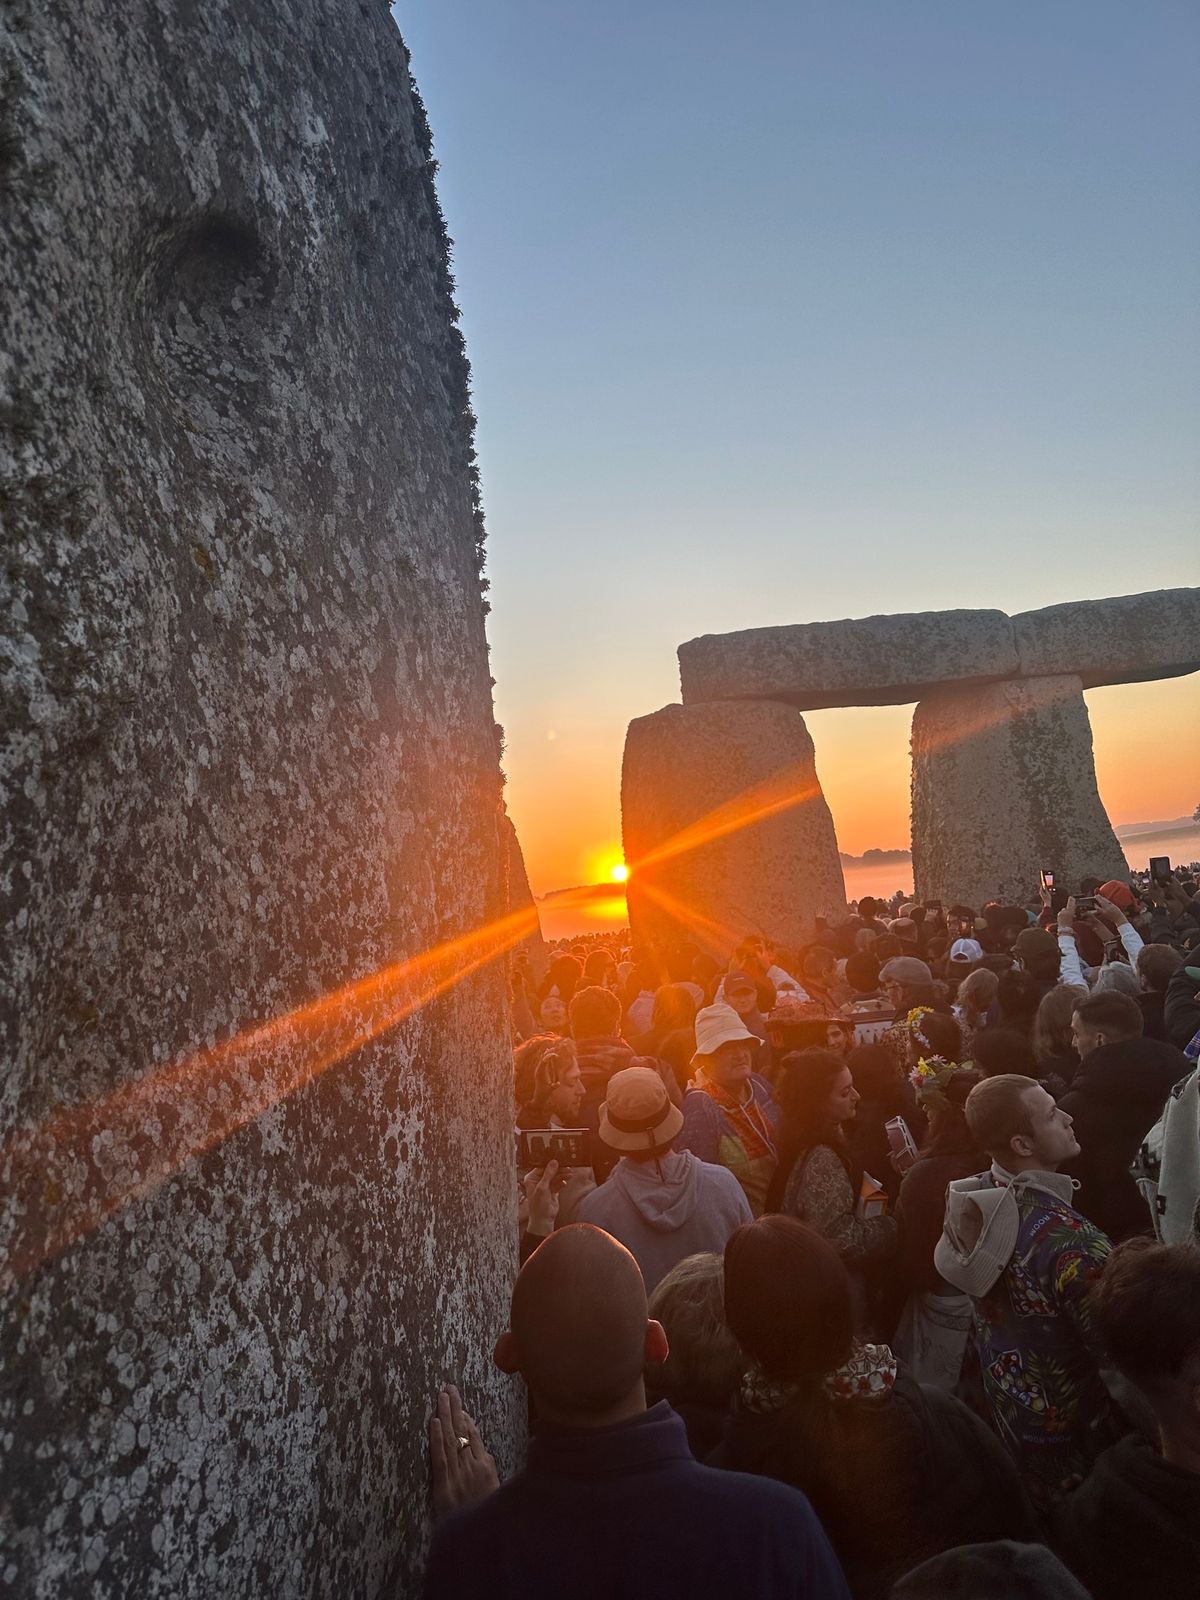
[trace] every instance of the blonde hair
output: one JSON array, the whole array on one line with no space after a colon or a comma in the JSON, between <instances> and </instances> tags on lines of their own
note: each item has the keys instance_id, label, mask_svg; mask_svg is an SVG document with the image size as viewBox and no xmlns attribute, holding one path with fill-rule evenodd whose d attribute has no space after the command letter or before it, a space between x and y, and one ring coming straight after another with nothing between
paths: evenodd
<instances>
[{"instance_id":1,"label":"blonde hair","mask_svg":"<svg viewBox=\"0 0 1200 1600\"><path fill-rule=\"evenodd\" d=\"M577 1063L576 1045L572 1039L556 1035L539 1035L525 1041L514 1050L515 1097L518 1110L529 1104L537 1105L542 1103L569 1068Z\"/></svg>"},{"instance_id":2,"label":"blonde hair","mask_svg":"<svg viewBox=\"0 0 1200 1600\"><path fill-rule=\"evenodd\" d=\"M744 1362L740 1348L726 1324L724 1313L724 1267L722 1257L713 1253L701 1253L684 1258L662 1278L649 1299L649 1316L661 1323L667 1334L670 1351L665 1361L648 1369L648 1378L666 1394L685 1392L725 1405L740 1380Z\"/></svg>"}]
</instances>

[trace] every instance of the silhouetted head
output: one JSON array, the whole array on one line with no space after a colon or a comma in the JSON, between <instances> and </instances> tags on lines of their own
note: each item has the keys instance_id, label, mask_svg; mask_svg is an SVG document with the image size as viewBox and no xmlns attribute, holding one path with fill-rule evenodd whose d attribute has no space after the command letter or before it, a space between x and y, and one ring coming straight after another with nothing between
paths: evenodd
<instances>
[{"instance_id":1,"label":"silhouetted head","mask_svg":"<svg viewBox=\"0 0 1200 1600\"><path fill-rule=\"evenodd\" d=\"M822 1376L840 1366L852 1352L854 1323L852 1289L848 1272L836 1250L820 1234L792 1217L767 1215L736 1230L726 1244L724 1259L726 1320L744 1353L770 1377L780 1382L798 1382Z\"/></svg>"},{"instance_id":2,"label":"silhouetted head","mask_svg":"<svg viewBox=\"0 0 1200 1600\"><path fill-rule=\"evenodd\" d=\"M663 1362L669 1352L661 1326L648 1320L645 1286L634 1256L607 1233L590 1225L574 1224L554 1231L524 1264L513 1289L509 1328L498 1339L494 1359L501 1370L522 1375L545 1419L576 1427L600 1426L644 1409L643 1369L647 1361Z\"/></svg>"}]
</instances>

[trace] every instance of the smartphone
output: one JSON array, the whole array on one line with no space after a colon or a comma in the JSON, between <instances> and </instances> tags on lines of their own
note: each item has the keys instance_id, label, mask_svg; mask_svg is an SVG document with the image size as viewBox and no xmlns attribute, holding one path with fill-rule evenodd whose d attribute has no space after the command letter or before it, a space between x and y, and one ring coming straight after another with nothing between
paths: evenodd
<instances>
[{"instance_id":1,"label":"smartphone","mask_svg":"<svg viewBox=\"0 0 1200 1600\"><path fill-rule=\"evenodd\" d=\"M1165 857L1152 857L1149 861L1149 872L1151 881L1161 883L1168 883L1171 879L1171 867L1170 858Z\"/></svg>"},{"instance_id":2,"label":"smartphone","mask_svg":"<svg viewBox=\"0 0 1200 1600\"><path fill-rule=\"evenodd\" d=\"M1094 895L1076 897L1075 910L1077 916L1088 915L1097 912L1099 904L1098 898Z\"/></svg>"},{"instance_id":3,"label":"smartphone","mask_svg":"<svg viewBox=\"0 0 1200 1600\"><path fill-rule=\"evenodd\" d=\"M1042 888L1049 891L1053 891L1055 884L1055 875L1053 869L1042 868L1040 872L1040 883Z\"/></svg>"},{"instance_id":4,"label":"smartphone","mask_svg":"<svg viewBox=\"0 0 1200 1600\"><path fill-rule=\"evenodd\" d=\"M883 1127L888 1135L888 1144L891 1148L891 1153L902 1158L907 1156L917 1161L917 1145L909 1132L909 1126L903 1117L888 1117Z\"/></svg>"},{"instance_id":5,"label":"smartphone","mask_svg":"<svg viewBox=\"0 0 1200 1600\"><path fill-rule=\"evenodd\" d=\"M556 1161L561 1167L589 1165L587 1129L544 1128L518 1131L516 1136L517 1150L517 1164L521 1171L544 1167L550 1159Z\"/></svg>"}]
</instances>

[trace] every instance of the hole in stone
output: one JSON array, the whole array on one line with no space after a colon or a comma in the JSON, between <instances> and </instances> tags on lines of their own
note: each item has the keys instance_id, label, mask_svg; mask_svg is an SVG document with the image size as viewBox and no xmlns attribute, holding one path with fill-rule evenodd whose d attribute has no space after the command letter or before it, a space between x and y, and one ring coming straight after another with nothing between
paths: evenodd
<instances>
[{"instance_id":1,"label":"hole in stone","mask_svg":"<svg viewBox=\"0 0 1200 1600\"><path fill-rule=\"evenodd\" d=\"M192 414L191 427L208 428L215 419L205 408L205 397L216 405L216 414L225 414L240 394L249 403L265 375L262 345L271 321L278 272L257 228L249 221L225 212L188 220L160 232L150 248L139 291L139 313L151 366L165 378L174 400L184 402Z\"/></svg>"}]
</instances>

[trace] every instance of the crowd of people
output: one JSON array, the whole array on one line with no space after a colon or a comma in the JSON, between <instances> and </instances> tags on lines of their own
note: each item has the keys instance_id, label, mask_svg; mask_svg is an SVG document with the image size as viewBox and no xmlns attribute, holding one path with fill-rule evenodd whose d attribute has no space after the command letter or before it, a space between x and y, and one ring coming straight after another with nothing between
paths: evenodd
<instances>
[{"instance_id":1,"label":"crowd of people","mask_svg":"<svg viewBox=\"0 0 1200 1600\"><path fill-rule=\"evenodd\" d=\"M1156 881L1085 882L1061 903L1048 888L1023 906L860 901L839 924L820 923L801 949L747 936L723 960L684 942L656 948L600 936L560 943L539 980L524 961L512 971L522 1262L495 1362L526 1382L532 1427L528 1464L504 1485L455 1389L443 1391L430 1431L438 1519L426 1584L429 1597L518 1595L548 1581L578 1597L614 1593L842 1597L1200 1597L1200 895L1195 878L1177 872Z\"/></svg>"}]
</instances>

